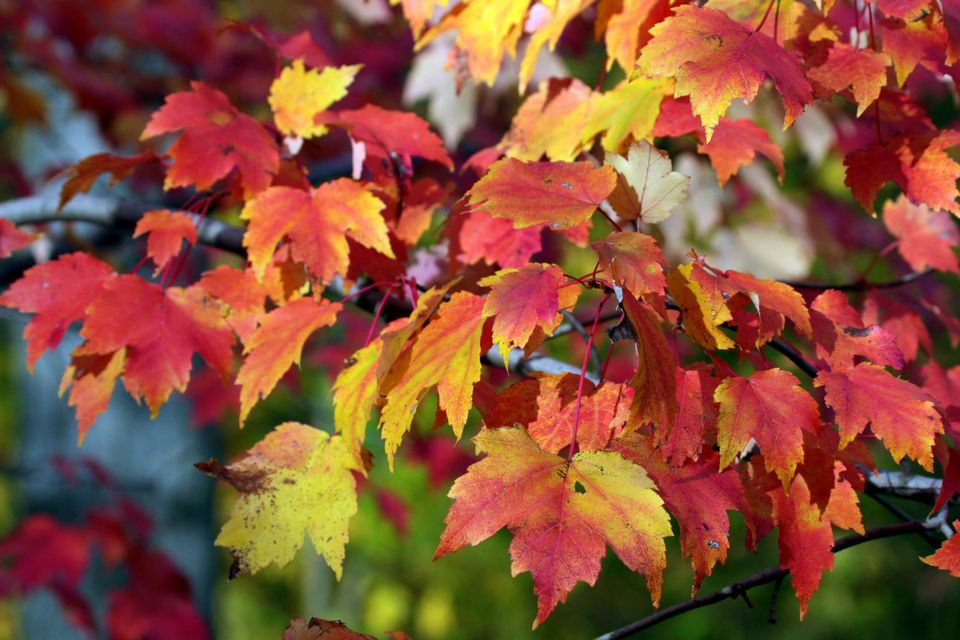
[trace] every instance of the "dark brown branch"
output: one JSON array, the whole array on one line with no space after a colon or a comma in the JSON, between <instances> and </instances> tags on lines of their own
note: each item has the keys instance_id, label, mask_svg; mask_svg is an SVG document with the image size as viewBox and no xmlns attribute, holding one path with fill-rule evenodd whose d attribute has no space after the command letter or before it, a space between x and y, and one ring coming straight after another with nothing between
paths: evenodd
<instances>
[{"instance_id":1,"label":"dark brown branch","mask_svg":"<svg viewBox=\"0 0 960 640\"><path fill-rule=\"evenodd\" d=\"M723 588L711 594L698 597L689 601L675 605L596 638L596 640L615 640L626 638L665 621L688 612L741 596L752 588L782 580L788 575L788 571L777 566L773 566L752 576ZM868 530L864 535L854 534L837 540L831 550L835 553L868 542L885 538L922 532L939 525L938 521L915 521L883 526Z\"/></svg>"},{"instance_id":2,"label":"dark brown branch","mask_svg":"<svg viewBox=\"0 0 960 640\"><path fill-rule=\"evenodd\" d=\"M931 268L923 271L910 273L900 278L884 281L876 282L860 281L849 283L832 284L828 283L820 283L809 281L782 281L788 285L797 289L820 290L832 289L850 292L867 291L877 289L885 289L896 288L908 285L924 278L935 272Z\"/></svg>"}]
</instances>

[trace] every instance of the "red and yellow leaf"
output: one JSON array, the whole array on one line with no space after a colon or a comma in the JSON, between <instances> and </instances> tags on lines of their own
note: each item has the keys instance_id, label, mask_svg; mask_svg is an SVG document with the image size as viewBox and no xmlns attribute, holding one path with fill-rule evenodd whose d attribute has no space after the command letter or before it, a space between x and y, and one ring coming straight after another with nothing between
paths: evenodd
<instances>
[{"instance_id":1,"label":"red and yellow leaf","mask_svg":"<svg viewBox=\"0 0 960 640\"><path fill-rule=\"evenodd\" d=\"M526 425L528 433L541 449L554 454L571 444L574 423L577 422L577 443L579 451L595 451L605 448L615 431L623 427L628 420L634 391L630 386L610 383L603 384L596 388L590 383L579 402L577 398L578 376L564 374L539 378L539 392L537 398L537 418Z\"/></svg>"},{"instance_id":2,"label":"red and yellow leaf","mask_svg":"<svg viewBox=\"0 0 960 640\"><path fill-rule=\"evenodd\" d=\"M669 275L667 280L670 293L681 309L684 329L686 333L696 342L707 349L728 349L734 347L735 342L720 329L720 325L731 320L732 316L726 304L723 293L718 282L699 263L690 263L684 265L680 265Z\"/></svg>"},{"instance_id":3,"label":"red and yellow leaf","mask_svg":"<svg viewBox=\"0 0 960 640\"><path fill-rule=\"evenodd\" d=\"M536 329L550 336L562 320L559 310L572 308L579 295L579 288L574 286L561 287L567 281L561 268L555 265L532 263L518 269L505 269L479 281L478 285L492 287L484 305L483 318L493 317L493 340L499 347L504 363L508 362L509 351L515 347L524 348Z\"/></svg>"},{"instance_id":4,"label":"red and yellow leaf","mask_svg":"<svg viewBox=\"0 0 960 640\"><path fill-rule=\"evenodd\" d=\"M603 265L624 288L638 298L649 294L662 295L666 286L666 279L663 273L664 260L660 249L654 237L640 233L626 231L610 233L604 240L595 242L591 245L597 253Z\"/></svg>"},{"instance_id":5,"label":"red and yellow leaf","mask_svg":"<svg viewBox=\"0 0 960 640\"><path fill-rule=\"evenodd\" d=\"M797 466L803 459L803 432L816 433L820 427L820 416L816 401L802 388L794 375L782 369L769 369L755 372L748 377L733 377L725 379L717 388L713 397L719 404L717 441L720 451L720 466L725 469L742 452L751 438L755 439L763 454L766 469L777 474L784 487L789 487Z\"/></svg>"},{"instance_id":6,"label":"red and yellow leaf","mask_svg":"<svg viewBox=\"0 0 960 640\"><path fill-rule=\"evenodd\" d=\"M820 371L813 384L826 388L826 403L834 409L836 421L840 428L841 446L848 444L869 425L876 436L881 439L896 462L906 456L910 456L926 469L932 471L933 459L932 449L935 435L944 432L944 425L933 398L920 388L905 380L893 376L881 367L868 363L862 363L843 372Z\"/></svg>"},{"instance_id":7,"label":"red and yellow leaf","mask_svg":"<svg viewBox=\"0 0 960 640\"><path fill-rule=\"evenodd\" d=\"M395 257L389 241L386 223L380 214L385 205L362 184L348 179L339 179L308 190L289 187L271 187L247 202L240 216L250 222L243 241L249 253L250 262L258 278L262 278L279 242L285 238L289 239L293 258L302 263L323 284L328 283L336 274L346 274L349 266L349 249L346 236L389 257Z\"/></svg>"},{"instance_id":8,"label":"red and yellow leaf","mask_svg":"<svg viewBox=\"0 0 960 640\"><path fill-rule=\"evenodd\" d=\"M599 574L601 560L608 544L629 568L644 575L655 604L659 601L666 558L663 538L672 534L669 519L652 482L642 468L613 452L579 452L570 461L542 451L521 428L484 430L474 438L479 452L488 454L455 482L449 496L456 499L446 519L446 526L435 555L439 557L463 547L478 544L502 528L509 528L514 537L510 547L514 573L531 572L539 603L535 626L542 623L580 580L592 585Z\"/></svg>"},{"instance_id":9,"label":"red and yellow leaf","mask_svg":"<svg viewBox=\"0 0 960 640\"><path fill-rule=\"evenodd\" d=\"M482 314L485 298L466 292L459 292L452 295L449 301L441 305L435 318L421 331L413 345L409 363L403 375L387 395L386 403L381 413L381 428L389 463L392 470L394 457L404 435L411 426L417 406L424 393L433 387L437 388L440 408L445 412L458 438L462 433L472 401L474 384L480 379L481 336L484 323Z\"/></svg>"},{"instance_id":10,"label":"red and yellow leaf","mask_svg":"<svg viewBox=\"0 0 960 640\"><path fill-rule=\"evenodd\" d=\"M741 99L746 103L752 102L767 75L773 80L785 106L784 129L789 126L813 100L812 90L804 75L799 56L782 48L770 37L734 21L721 11L687 5L676 8L674 15L651 29L652 38L643 49L637 63L640 70L649 75L675 77L677 82L675 93L677 97L690 96L693 111L703 123L708 143L715 127L734 99Z\"/></svg>"},{"instance_id":11,"label":"red and yellow leaf","mask_svg":"<svg viewBox=\"0 0 960 640\"><path fill-rule=\"evenodd\" d=\"M273 138L261 124L249 116L238 111L223 93L200 82L191 82L191 91L175 93L167 96L165 103L152 117L141 135L141 140L172 132L183 132L169 150L174 163L168 168L164 185L166 190L193 185L198 190L205 190L234 170L238 170L244 193L248 197L268 187L279 166L279 154Z\"/></svg>"},{"instance_id":12,"label":"red and yellow leaf","mask_svg":"<svg viewBox=\"0 0 960 640\"><path fill-rule=\"evenodd\" d=\"M241 493L215 544L231 549L238 574L254 573L272 563L282 567L290 561L303 544L305 534L309 536L314 548L325 560L338 579L341 575L349 521L357 511L356 484L352 471L358 470L342 439L304 424L288 422L278 426L246 453L244 458L225 467L214 460L196 465L203 471L230 484Z\"/></svg>"},{"instance_id":13,"label":"red and yellow leaf","mask_svg":"<svg viewBox=\"0 0 960 640\"><path fill-rule=\"evenodd\" d=\"M482 211L492 216L511 220L517 229L546 223L554 230L570 229L589 219L598 206L613 190L616 184L615 172L608 166L596 168L589 162L564 163L560 162L539 162L527 163L505 157L494 163L486 174L471 189L468 195L471 209Z\"/></svg>"},{"instance_id":14,"label":"red and yellow leaf","mask_svg":"<svg viewBox=\"0 0 960 640\"><path fill-rule=\"evenodd\" d=\"M242 427L251 410L259 400L269 395L281 378L293 364L299 365L303 348L307 340L317 329L333 325L342 306L338 303L317 302L311 298L301 298L276 309L264 316L262 323L245 344L245 358L235 380L240 387L240 423Z\"/></svg>"},{"instance_id":15,"label":"red and yellow leaf","mask_svg":"<svg viewBox=\"0 0 960 640\"><path fill-rule=\"evenodd\" d=\"M810 305L813 336L816 342L817 355L827 361L831 369L835 371L853 367L855 356L863 356L878 364L899 369L904 366L904 359L893 334L878 326L865 326L861 314L850 306L845 295L838 290L827 290L816 298Z\"/></svg>"},{"instance_id":16,"label":"red and yellow leaf","mask_svg":"<svg viewBox=\"0 0 960 640\"><path fill-rule=\"evenodd\" d=\"M721 187L744 166L752 163L758 152L771 161L776 168L780 182L784 177L784 166L783 153L779 146L772 141L767 131L748 119L732 119L724 117L718 123L709 142L699 144L697 149L699 153L707 154L717 174L718 181Z\"/></svg>"},{"instance_id":17,"label":"red and yellow leaf","mask_svg":"<svg viewBox=\"0 0 960 640\"><path fill-rule=\"evenodd\" d=\"M636 336L638 363L637 369L630 383L635 392L629 425L629 429L635 429L651 423L656 427L673 424L678 410L675 371L677 367L677 357L667 340L656 314L647 304L640 302L626 291L623 297L623 308Z\"/></svg>"},{"instance_id":18,"label":"red and yellow leaf","mask_svg":"<svg viewBox=\"0 0 960 640\"><path fill-rule=\"evenodd\" d=\"M194 245L197 240L197 226L186 213L165 210L147 211L137 223L133 237L138 237L147 233L147 254L153 261L156 266L157 274L175 257L180 253L182 242L186 241L188 245Z\"/></svg>"}]
</instances>

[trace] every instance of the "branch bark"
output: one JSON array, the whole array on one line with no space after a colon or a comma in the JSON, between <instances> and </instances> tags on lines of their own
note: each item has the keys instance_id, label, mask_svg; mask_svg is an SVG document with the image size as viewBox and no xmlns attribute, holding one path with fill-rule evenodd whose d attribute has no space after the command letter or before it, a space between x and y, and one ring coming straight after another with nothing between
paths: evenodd
<instances>
[{"instance_id":1,"label":"branch bark","mask_svg":"<svg viewBox=\"0 0 960 640\"><path fill-rule=\"evenodd\" d=\"M728 599L733 599L743 596L750 590L759 586L782 580L788 575L788 571L776 565L747 578L727 586L711 594L695 598L689 601L675 605L618 629L597 637L596 640L616 640L629 637L651 627L682 614L718 603ZM918 533L939 527L941 523L939 517L930 520L906 522L878 527L866 531L864 535L854 534L837 540L831 550L835 553L868 542L890 537Z\"/></svg>"}]
</instances>

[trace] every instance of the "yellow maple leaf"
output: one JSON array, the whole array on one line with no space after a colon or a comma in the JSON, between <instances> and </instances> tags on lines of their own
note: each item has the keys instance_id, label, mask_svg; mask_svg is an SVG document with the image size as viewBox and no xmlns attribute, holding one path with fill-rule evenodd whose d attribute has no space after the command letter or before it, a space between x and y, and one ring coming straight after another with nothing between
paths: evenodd
<instances>
[{"instance_id":1,"label":"yellow maple leaf","mask_svg":"<svg viewBox=\"0 0 960 640\"><path fill-rule=\"evenodd\" d=\"M436 385L440 407L444 410L457 437L461 435L472 403L473 387L480 377L481 335L484 322L482 312L485 301L483 297L467 292L458 292L439 308L437 317L420 333L413 345L409 363L403 375L387 395L386 403L381 414L381 428L389 464L392 470L394 457L404 434L409 430L418 404L424 393Z\"/></svg>"},{"instance_id":2,"label":"yellow maple leaf","mask_svg":"<svg viewBox=\"0 0 960 640\"><path fill-rule=\"evenodd\" d=\"M296 58L291 66L285 69L271 85L269 103L274 112L275 123L282 133L308 138L321 136L327 132L326 125L314 123L315 117L331 105L345 96L349 87L362 65L354 65L338 67L327 67L320 71L313 69L306 69L302 60Z\"/></svg>"},{"instance_id":3,"label":"yellow maple leaf","mask_svg":"<svg viewBox=\"0 0 960 640\"><path fill-rule=\"evenodd\" d=\"M216 544L231 549L239 574L255 572L274 562L281 567L288 563L303 544L305 533L309 535L315 549L323 557L339 580L341 575L350 518L357 512L356 483L351 472L358 469L342 438L301 423L287 422L279 426L251 449L243 459L225 467L214 461L197 464L201 470L230 484L242 494L216 540Z\"/></svg>"}]
</instances>

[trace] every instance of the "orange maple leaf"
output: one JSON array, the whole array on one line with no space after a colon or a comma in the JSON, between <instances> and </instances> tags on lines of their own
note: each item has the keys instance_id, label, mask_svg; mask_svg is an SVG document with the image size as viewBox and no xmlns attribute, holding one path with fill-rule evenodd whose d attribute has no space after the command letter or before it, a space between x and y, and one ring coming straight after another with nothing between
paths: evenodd
<instances>
[{"instance_id":1,"label":"orange maple leaf","mask_svg":"<svg viewBox=\"0 0 960 640\"><path fill-rule=\"evenodd\" d=\"M857 118L879 97L881 89L887 84L887 68L891 62L890 57L884 53L854 47L843 42L834 42L824 63L808 71L809 78L822 86L830 93L837 93L851 86L854 99L857 104Z\"/></svg>"},{"instance_id":2,"label":"orange maple leaf","mask_svg":"<svg viewBox=\"0 0 960 640\"><path fill-rule=\"evenodd\" d=\"M504 158L494 163L483 177L473 185L468 195L470 209L483 211L493 216L510 219L518 229L546 223L554 230L570 229L589 219L602 201L610 195L616 185L616 173L608 166L596 168L590 162L523 162L510 158Z\"/></svg>"},{"instance_id":3,"label":"orange maple leaf","mask_svg":"<svg viewBox=\"0 0 960 640\"><path fill-rule=\"evenodd\" d=\"M955 536L943 542L941 546L934 554L919 558L925 563L949 572L954 577L960 578L960 536ZM960 520L954 520L953 525L954 530L960 530Z\"/></svg>"},{"instance_id":4,"label":"orange maple leaf","mask_svg":"<svg viewBox=\"0 0 960 640\"><path fill-rule=\"evenodd\" d=\"M544 621L580 580L592 585L600 573L600 563L608 544L629 568L644 575L655 605L660 599L663 570L666 564L664 537L672 535L669 518L645 470L614 452L579 452L569 461L541 450L522 428L485 429L473 439L479 452L488 454L455 482L449 495L455 499L434 557L438 558L467 545L476 545L506 526L515 535L510 546L513 573L531 572L539 602L534 628Z\"/></svg>"},{"instance_id":5,"label":"orange maple leaf","mask_svg":"<svg viewBox=\"0 0 960 640\"><path fill-rule=\"evenodd\" d=\"M954 222L948 214L940 211L933 211L925 205L914 205L905 196L901 195L896 201L886 203L883 210L883 220L886 227L899 241L897 247L900 254L913 270L920 271L930 268L959 273L960 269L955 249L960 243L960 235Z\"/></svg>"},{"instance_id":6,"label":"orange maple leaf","mask_svg":"<svg viewBox=\"0 0 960 640\"><path fill-rule=\"evenodd\" d=\"M254 271L261 280L279 242L285 238L289 239L293 258L302 263L322 284L326 284L337 274L346 274L349 264L347 236L393 259L394 255L389 241L386 223L380 213L385 205L362 184L348 179L339 179L308 190L291 187L271 187L247 202L240 216L249 223L243 242L249 253L249 258Z\"/></svg>"},{"instance_id":7,"label":"orange maple leaf","mask_svg":"<svg viewBox=\"0 0 960 640\"><path fill-rule=\"evenodd\" d=\"M609 269L615 280L637 298L650 294L662 295L666 285L666 279L663 273L664 260L660 249L655 239L645 234L634 232L615 232L610 234L603 240L591 244L605 267Z\"/></svg>"},{"instance_id":8,"label":"orange maple leaf","mask_svg":"<svg viewBox=\"0 0 960 640\"><path fill-rule=\"evenodd\" d=\"M286 371L294 364L299 364L302 351L307 339L318 329L334 324L342 305L338 303L317 302L310 298L301 298L276 309L266 315L258 328L245 344L245 359L237 375L236 381L240 388L240 422L242 426L254 405L271 392Z\"/></svg>"},{"instance_id":9,"label":"orange maple leaf","mask_svg":"<svg viewBox=\"0 0 960 640\"><path fill-rule=\"evenodd\" d=\"M635 432L614 442L613 449L645 469L655 482L668 510L679 522L681 549L684 556L689 557L695 574L692 592L695 596L703 579L711 574L716 564L725 562L730 543L729 536L730 521L726 511L737 511L746 513L749 509L741 480L736 470L717 471L717 453L708 451L698 462L678 467L668 465L650 438Z\"/></svg>"},{"instance_id":10,"label":"orange maple leaf","mask_svg":"<svg viewBox=\"0 0 960 640\"><path fill-rule=\"evenodd\" d=\"M197 241L197 226L187 214L165 210L147 211L137 223L133 237L138 237L147 233L147 254L153 261L156 266L156 273L160 272L168 263L172 259L179 254L184 240L190 245L194 245Z\"/></svg>"},{"instance_id":11,"label":"orange maple leaf","mask_svg":"<svg viewBox=\"0 0 960 640\"><path fill-rule=\"evenodd\" d=\"M850 152L844 159L846 170L845 183L851 190L856 200L870 213L874 213L874 202L881 187L889 181L895 182L912 202L926 205L935 210L943 209L960 216L960 207L957 203L958 192L956 182L960 175L960 164L949 156L946 150L960 144L960 131L951 130L901 135L884 142Z\"/></svg>"},{"instance_id":12,"label":"orange maple leaf","mask_svg":"<svg viewBox=\"0 0 960 640\"><path fill-rule=\"evenodd\" d=\"M804 76L799 56L795 53L784 49L770 37L736 22L721 11L686 5L675 9L675 14L651 29L652 39L645 45L637 62L639 69L648 75L675 77L677 81L675 96L690 96L693 112L701 119L709 143L714 128L734 99L740 98L746 103L752 102L765 78L770 75L783 99L786 111L784 122L785 130L801 114L805 106L813 101L812 89Z\"/></svg>"},{"instance_id":13,"label":"orange maple leaf","mask_svg":"<svg viewBox=\"0 0 960 640\"><path fill-rule=\"evenodd\" d=\"M585 380L586 390L578 403L577 393L580 377L570 374L543 376L539 381L539 392L537 398L537 418L526 425L528 434L545 452L556 453L571 443L574 422L577 422L577 443L579 451L595 451L605 448L614 433L624 426L629 417L631 403L634 392L632 388L626 385L607 383L595 388L593 384Z\"/></svg>"},{"instance_id":14,"label":"orange maple leaf","mask_svg":"<svg viewBox=\"0 0 960 640\"><path fill-rule=\"evenodd\" d=\"M482 312L485 301L483 297L467 292L457 292L438 309L437 315L420 333L413 344L409 361L403 374L387 395L386 403L381 413L381 427L389 464L392 470L394 457L404 435L411 426L417 406L424 393L433 387L437 388L440 407L446 414L458 438L462 433L472 401L474 384L480 379L481 336L484 323Z\"/></svg>"}]
</instances>

